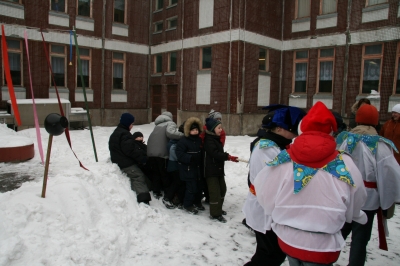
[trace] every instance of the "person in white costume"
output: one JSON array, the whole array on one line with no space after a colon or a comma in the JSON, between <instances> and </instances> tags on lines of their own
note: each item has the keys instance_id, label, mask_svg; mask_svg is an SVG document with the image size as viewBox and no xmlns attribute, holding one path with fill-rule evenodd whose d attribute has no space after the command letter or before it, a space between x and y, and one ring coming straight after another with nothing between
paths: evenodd
<instances>
[{"instance_id":1,"label":"person in white costume","mask_svg":"<svg viewBox=\"0 0 400 266\"><path fill-rule=\"evenodd\" d=\"M379 115L377 109L372 105L363 105L358 110L356 114L356 119L357 126L349 132L345 131L339 134L337 138L338 148L351 154L354 161L362 175L367 192L367 200L362 207L368 218L368 222L364 225L354 221L350 223L346 223L342 229L342 234L345 239L352 231L352 239L349 260L349 266L362 266L365 264L367 252L367 246L370 239L375 213L378 219L379 242L379 247L384 250L388 250L385 236L383 219L389 218L388 211L393 214L395 203L400 201L400 168L393 154L393 150L398 152L392 141L378 135L375 127L379 122Z\"/></svg>"},{"instance_id":2,"label":"person in white costume","mask_svg":"<svg viewBox=\"0 0 400 266\"><path fill-rule=\"evenodd\" d=\"M304 117L305 112L299 108L283 105L273 105L262 108L270 111L263 119L261 128L264 132L261 138L257 138L253 144L252 152L249 162L249 177L250 185L249 192L242 210L246 218L246 223L254 230L257 243L256 252L246 266L253 265L260 265L278 266L282 264L286 258L286 254L282 252L278 244L276 235L271 229L271 217L266 215L263 209L257 200L254 189L253 183L256 176L266 165L266 163L272 160L284 149L291 143L293 138L297 136L297 130L299 122Z\"/></svg>"},{"instance_id":3,"label":"person in white costume","mask_svg":"<svg viewBox=\"0 0 400 266\"><path fill-rule=\"evenodd\" d=\"M367 196L360 171L349 156L337 151L335 139L329 134L337 130L335 118L322 102L317 102L299 124L299 135L289 147L288 149L284 150L263 168L256 177L254 183L257 199L267 215L272 216L272 230L277 234L279 246L286 253L290 266L311 265L332 265L338 258L345 242L340 231L345 222L356 221L364 225L367 221L365 213L361 211Z\"/></svg>"}]
</instances>

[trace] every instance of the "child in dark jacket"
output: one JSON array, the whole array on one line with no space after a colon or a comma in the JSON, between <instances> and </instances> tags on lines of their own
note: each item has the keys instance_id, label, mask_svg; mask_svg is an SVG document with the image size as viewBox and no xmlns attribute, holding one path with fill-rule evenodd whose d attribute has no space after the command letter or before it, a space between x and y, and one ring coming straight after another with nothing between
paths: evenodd
<instances>
[{"instance_id":1,"label":"child in dark jacket","mask_svg":"<svg viewBox=\"0 0 400 266\"><path fill-rule=\"evenodd\" d=\"M176 154L178 161L179 172L181 180L185 181L186 185L184 200L184 207L186 211L193 214L197 214L199 210L205 210L201 203L201 191L199 188L199 184L201 176L201 168L200 168L202 156L201 155L201 141L199 134L202 129L202 123L197 117L191 117L184 123L184 132L185 136L178 141L176 148Z\"/></svg>"},{"instance_id":2,"label":"child in dark jacket","mask_svg":"<svg viewBox=\"0 0 400 266\"><path fill-rule=\"evenodd\" d=\"M222 131L222 126L220 121L218 120L207 118L206 121L206 131L204 143L205 157L204 169L210 197L210 218L221 222L226 223L226 219L222 215L226 214L226 212L222 210L224 199L226 192L226 188L224 168L224 162L228 160L235 162L238 162L238 158L230 155L223 150L223 145L220 139L220 135Z\"/></svg>"},{"instance_id":3,"label":"child in dark jacket","mask_svg":"<svg viewBox=\"0 0 400 266\"><path fill-rule=\"evenodd\" d=\"M144 141L144 137L142 133L140 132L133 132L132 136L134 140L134 144L139 155L135 158L135 162L136 161L138 166L142 171L148 178L146 181L149 190L151 190L151 168L147 163L148 158L147 155L147 146Z\"/></svg>"}]
</instances>

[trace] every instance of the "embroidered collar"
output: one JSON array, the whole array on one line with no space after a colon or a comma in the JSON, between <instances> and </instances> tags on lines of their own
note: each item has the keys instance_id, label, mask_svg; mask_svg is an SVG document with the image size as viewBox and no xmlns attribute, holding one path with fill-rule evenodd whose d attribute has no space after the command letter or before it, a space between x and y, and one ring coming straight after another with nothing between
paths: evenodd
<instances>
[{"instance_id":1,"label":"embroidered collar","mask_svg":"<svg viewBox=\"0 0 400 266\"><path fill-rule=\"evenodd\" d=\"M351 154L355 148L360 141L361 141L366 144L370 151L375 155L376 153L378 142L380 141L384 142L390 146L398 153L398 151L394 144L391 140L385 138L378 135L365 135L357 134L345 131L343 131L338 135L336 141L338 145L342 144L345 140L347 143L348 150Z\"/></svg>"},{"instance_id":2,"label":"embroidered collar","mask_svg":"<svg viewBox=\"0 0 400 266\"><path fill-rule=\"evenodd\" d=\"M259 148L262 149L271 147L275 147L279 148L279 147L274 141L267 139L260 139L259 144L260 142Z\"/></svg>"},{"instance_id":3,"label":"embroidered collar","mask_svg":"<svg viewBox=\"0 0 400 266\"><path fill-rule=\"evenodd\" d=\"M355 185L353 180L344 162L342 157L343 151L340 151L336 158L321 168L313 168L294 162L290 157L286 150L284 150L276 156L271 162L267 163L268 166L275 166L289 162L293 162L294 184L294 194L298 193L307 185L317 172L318 170L322 170L332 175L338 179L354 187Z\"/></svg>"}]
</instances>

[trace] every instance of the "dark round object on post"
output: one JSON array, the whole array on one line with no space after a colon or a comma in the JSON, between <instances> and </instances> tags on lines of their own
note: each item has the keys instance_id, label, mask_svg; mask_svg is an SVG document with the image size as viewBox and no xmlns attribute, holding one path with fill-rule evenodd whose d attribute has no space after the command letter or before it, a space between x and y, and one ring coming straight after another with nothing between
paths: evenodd
<instances>
[{"instance_id":1,"label":"dark round object on post","mask_svg":"<svg viewBox=\"0 0 400 266\"><path fill-rule=\"evenodd\" d=\"M44 125L47 132L52 135L56 136L61 135L68 126L68 122L67 118L56 113L50 113L45 119Z\"/></svg>"}]
</instances>

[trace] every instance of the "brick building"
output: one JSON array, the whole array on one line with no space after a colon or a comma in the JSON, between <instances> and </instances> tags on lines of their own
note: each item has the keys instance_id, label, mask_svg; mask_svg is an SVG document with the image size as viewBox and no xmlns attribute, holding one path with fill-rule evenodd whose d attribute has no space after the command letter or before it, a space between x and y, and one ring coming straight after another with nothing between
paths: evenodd
<instances>
[{"instance_id":1,"label":"brick building","mask_svg":"<svg viewBox=\"0 0 400 266\"><path fill-rule=\"evenodd\" d=\"M137 124L152 122L163 110L171 111L178 123L193 115L204 119L212 108L223 113L223 124L229 135L254 134L264 114L263 106L276 103L288 104L308 109L318 100L322 101L330 108L348 117L356 100L370 95L372 89L378 92L380 97L371 98L371 102L380 110L380 119L387 120L393 105L400 102L400 5L398 0L133 0L0 0L0 23L5 25L10 61L10 66L17 98L30 100L31 94L24 40L24 29L28 33L30 60L35 98L56 98L46 57L50 58L57 86L62 98L69 100L72 107L85 107L81 77L78 73L77 52L74 46L70 55L70 30L76 30L87 98L93 125L115 126L122 112L129 111L135 115ZM2 63L2 88L0 98L0 109L7 109L8 92ZM42 40L41 31L45 39L46 54Z\"/></svg>"}]
</instances>

